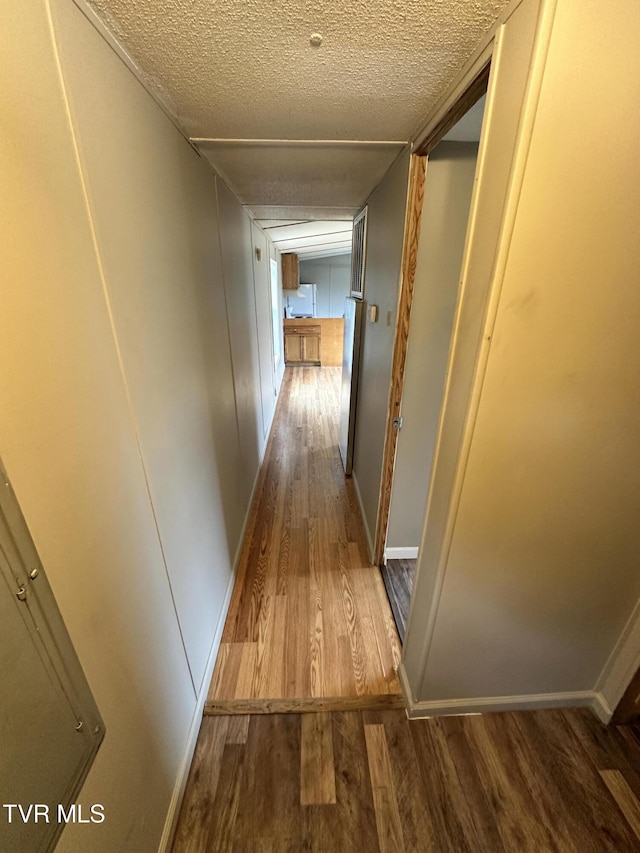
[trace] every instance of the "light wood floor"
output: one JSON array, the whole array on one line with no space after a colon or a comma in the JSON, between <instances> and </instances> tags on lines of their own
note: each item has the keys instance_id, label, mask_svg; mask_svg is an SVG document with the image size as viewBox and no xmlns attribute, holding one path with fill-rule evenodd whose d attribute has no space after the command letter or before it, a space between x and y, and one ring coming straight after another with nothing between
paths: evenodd
<instances>
[{"instance_id":1,"label":"light wood floor","mask_svg":"<svg viewBox=\"0 0 640 853\"><path fill-rule=\"evenodd\" d=\"M588 710L494 714L409 721L400 711L204 717L172 853L240 853L313 851L317 853L429 853L546 853L582 853L640 851L640 742L636 727L605 729Z\"/></svg>"},{"instance_id":2,"label":"light wood floor","mask_svg":"<svg viewBox=\"0 0 640 853\"><path fill-rule=\"evenodd\" d=\"M252 513L220 649L204 713L249 713L366 707L402 707L401 694L395 670L400 654L399 640L379 570L369 563L359 510L351 480L344 476L338 450L340 368L287 368Z\"/></svg>"}]
</instances>

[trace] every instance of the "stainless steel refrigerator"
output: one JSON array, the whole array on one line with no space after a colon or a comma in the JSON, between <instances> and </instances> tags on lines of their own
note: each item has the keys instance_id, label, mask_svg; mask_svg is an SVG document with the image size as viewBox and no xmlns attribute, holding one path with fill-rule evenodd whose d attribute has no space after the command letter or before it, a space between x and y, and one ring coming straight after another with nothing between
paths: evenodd
<instances>
[{"instance_id":1,"label":"stainless steel refrigerator","mask_svg":"<svg viewBox=\"0 0 640 853\"><path fill-rule=\"evenodd\" d=\"M350 475L352 470L354 443L357 392L360 352L361 328L363 305L362 300L347 297L345 301L341 399L340 414L339 449L346 475Z\"/></svg>"}]
</instances>

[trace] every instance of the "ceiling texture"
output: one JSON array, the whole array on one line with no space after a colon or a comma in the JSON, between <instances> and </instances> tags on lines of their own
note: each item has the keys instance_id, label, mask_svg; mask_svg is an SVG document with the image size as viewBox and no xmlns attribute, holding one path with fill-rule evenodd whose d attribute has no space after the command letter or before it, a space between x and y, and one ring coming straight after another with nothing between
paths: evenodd
<instances>
[{"instance_id":1,"label":"ceiling texture","mask_svg":"<svg viewBox=\"0 0 640 853\"><path fill-rule=\"evenodd\" d=\"M350 221L406 144L412 140L438 100L496 20L507 0L206 0L75 0L78 6L94 12L131 61L139 77L257 220L302 223L321 219L325 234L327 221Z\"/></svg>"}]
</instances>

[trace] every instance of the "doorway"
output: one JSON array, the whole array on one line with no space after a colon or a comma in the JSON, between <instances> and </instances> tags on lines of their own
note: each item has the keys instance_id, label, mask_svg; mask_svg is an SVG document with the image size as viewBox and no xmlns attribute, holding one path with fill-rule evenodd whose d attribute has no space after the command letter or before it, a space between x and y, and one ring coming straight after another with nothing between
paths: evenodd
<instances>
[{"instance_id":1,"label":"doorway","mask_svg":"<svg viewBox=\"0 0 640 853\"><path fill-rule=\"evenodd\" d=\"M388 511L381 570L400 636L404 639L426 507L448 363L473 189L475 185L479 143L485 106L485 94L480 97L458 120L429 153L422 210L420 237L417 250L409 329L400 404L400 419L390 479Z\"/></svg>"}]
</instances>

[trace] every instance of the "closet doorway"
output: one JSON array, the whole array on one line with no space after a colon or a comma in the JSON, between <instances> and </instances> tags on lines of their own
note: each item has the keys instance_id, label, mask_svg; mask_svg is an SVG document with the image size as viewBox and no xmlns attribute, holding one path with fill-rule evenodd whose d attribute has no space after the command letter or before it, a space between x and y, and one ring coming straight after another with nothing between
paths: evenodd
<instances>
[{"instance_id":1,"label":"closet doorway","mask_svg":"<svg viewBox=\"0 0 640 853\"><path fill-rule=\"evenodd\" d=\"M485 106L485 93L479 93L479 98L454 124L428 154L420 230L415 261L415 271L400 404L400 426L396 431L396 447L390 470L388 509L384 533L381 570L400 636L404 638L430 484L432 463L437 439L464 253L473 190L475 186L479 144Z\"/></svg>"}]
</instances>

